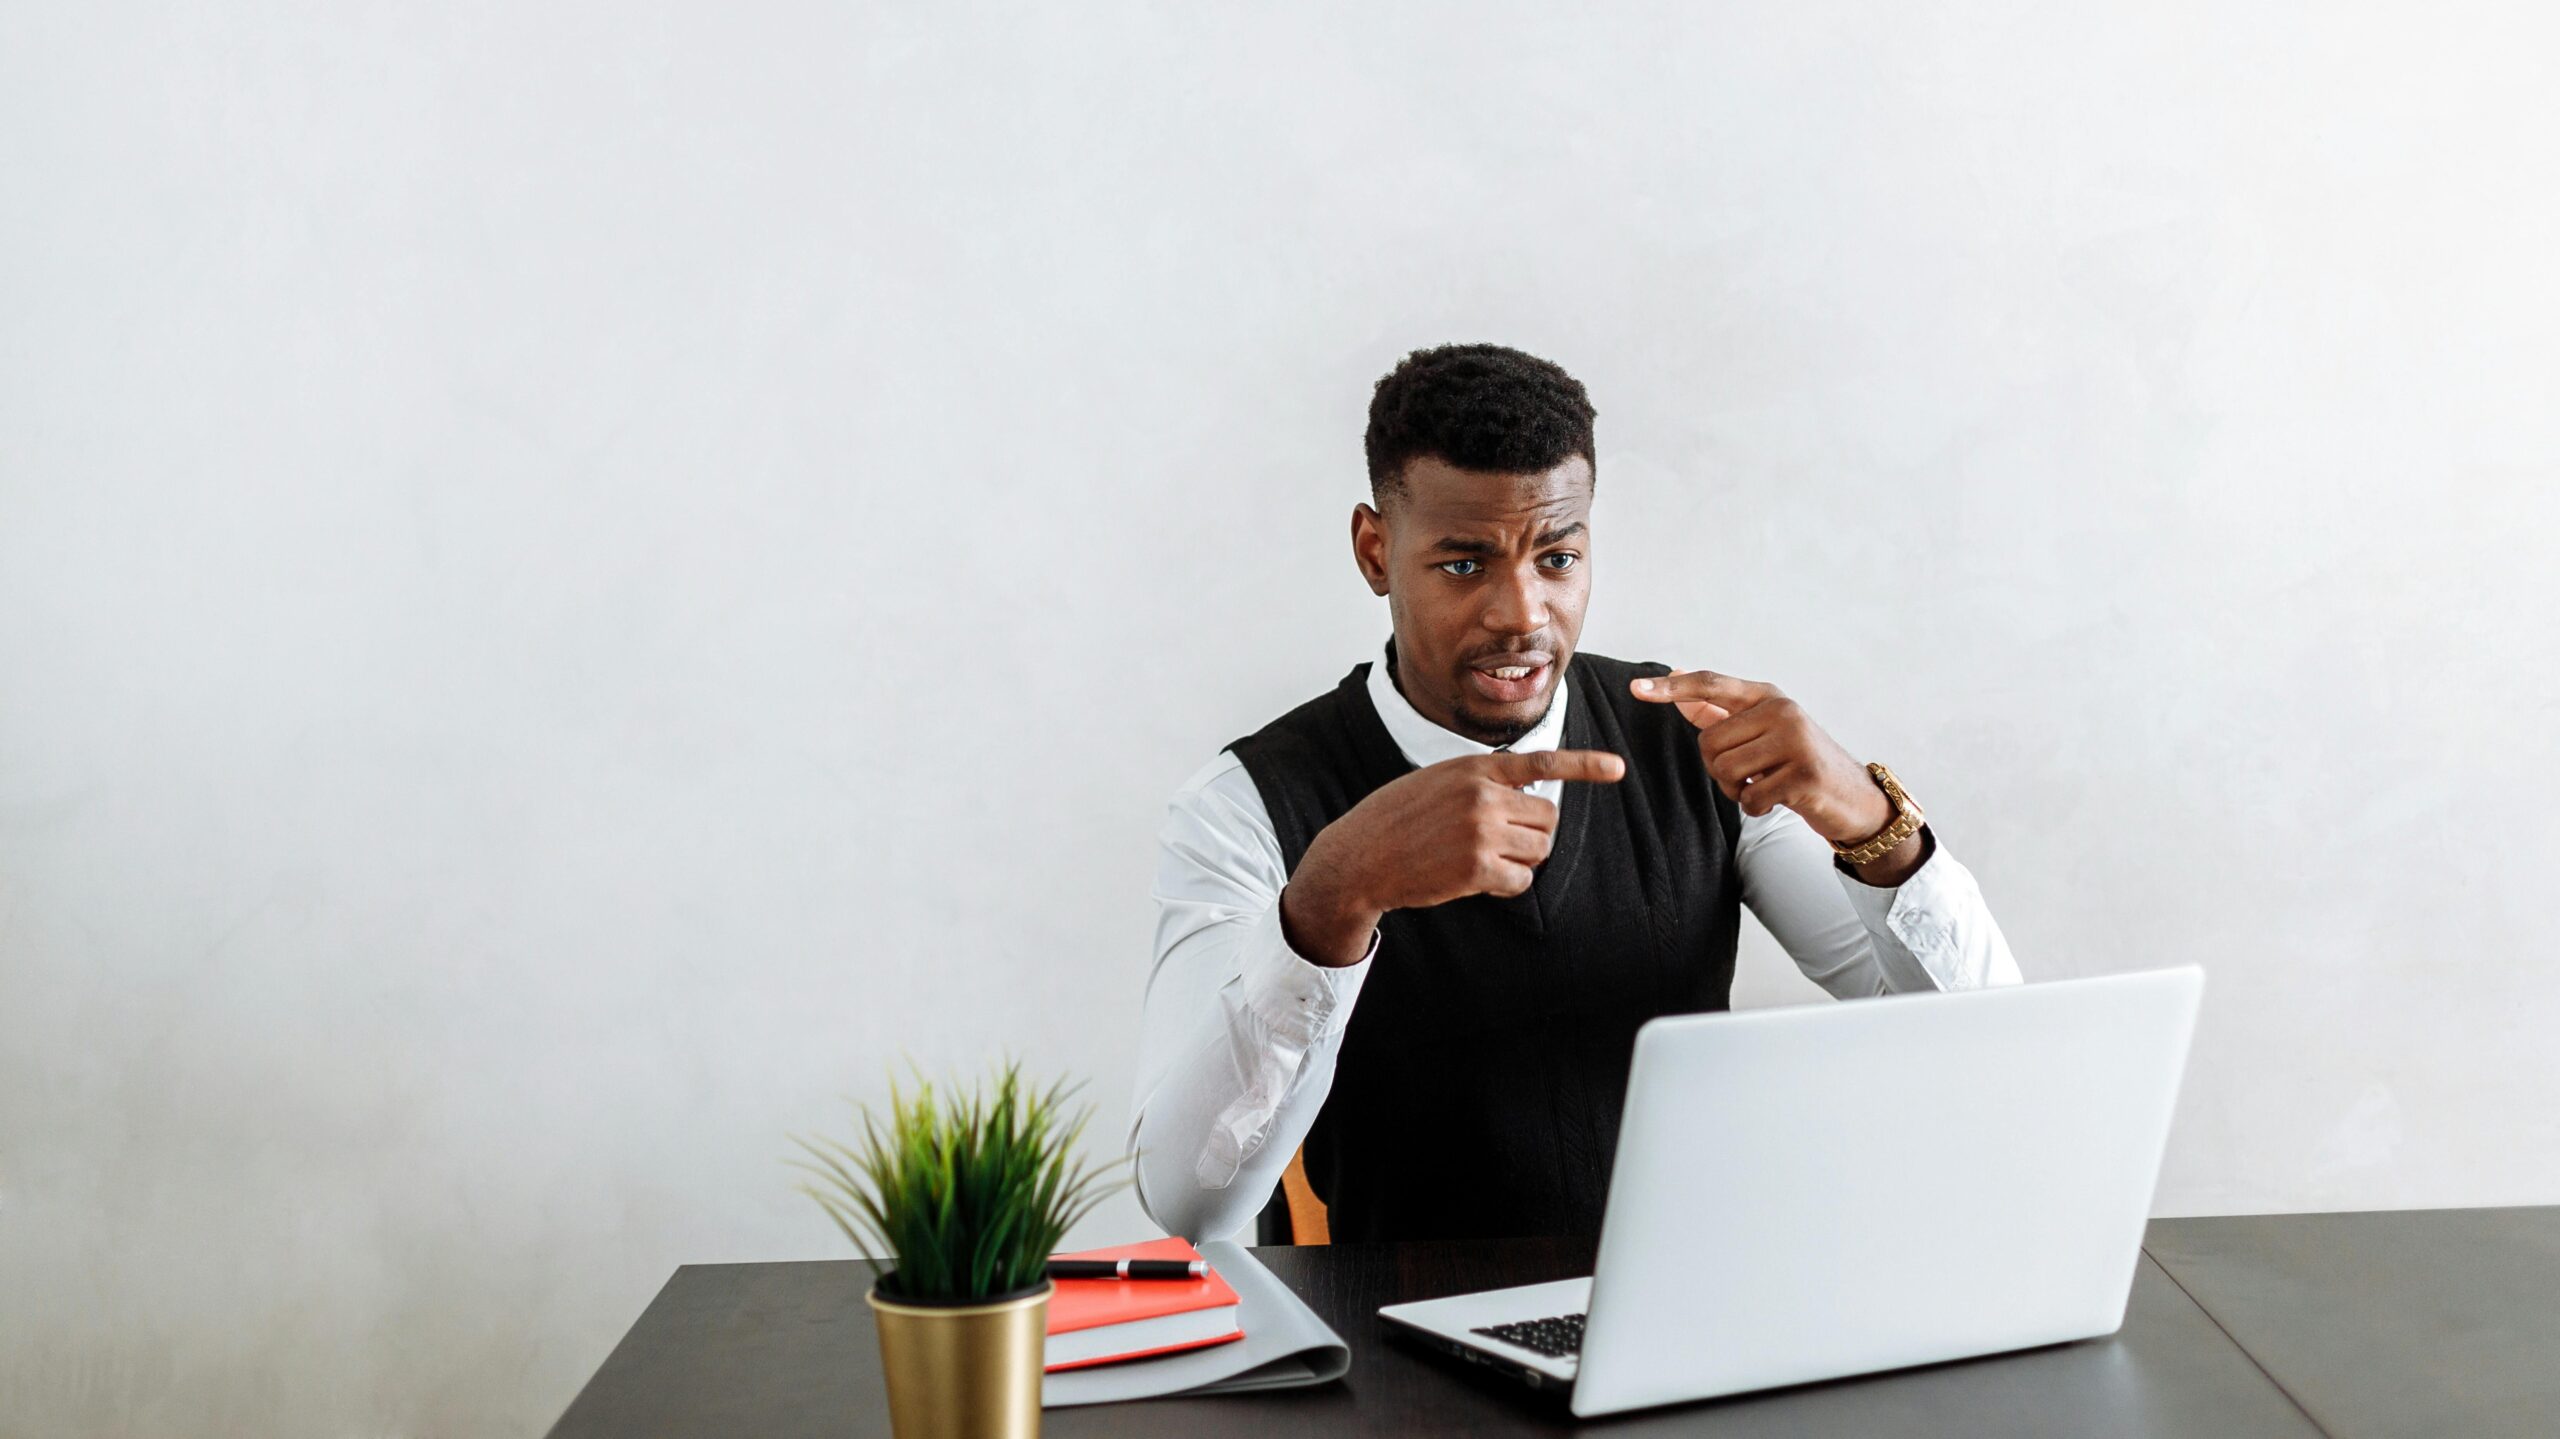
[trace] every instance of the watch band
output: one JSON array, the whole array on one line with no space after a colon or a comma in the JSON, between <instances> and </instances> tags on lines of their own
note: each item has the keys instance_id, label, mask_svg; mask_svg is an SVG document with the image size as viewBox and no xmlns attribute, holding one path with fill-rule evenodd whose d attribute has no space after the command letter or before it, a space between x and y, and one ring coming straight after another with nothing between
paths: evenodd
<instances>
[{"instance_id":1,"label":"watch band","mask_svg":"<svg viewBox=\"0 0 2560 1439\"><path fill-rule=\"evenodd\" d=\"M1831 845L1839 860L1852 866L1864 865L1879 860L1921 829L1926 815L1904 790L1888 767L1881 763L1867 764L1868 772L1895 807L1895 817L1875 835L1855 845Z\"/></svg>"}]
</instances>

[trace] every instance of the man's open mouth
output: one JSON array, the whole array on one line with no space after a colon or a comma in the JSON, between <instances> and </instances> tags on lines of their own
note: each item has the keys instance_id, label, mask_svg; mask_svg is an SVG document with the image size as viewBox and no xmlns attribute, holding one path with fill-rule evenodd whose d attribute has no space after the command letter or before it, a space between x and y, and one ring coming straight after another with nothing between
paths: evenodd
<instances>
[{"instance_id":1,"label":"man's open mouth","mask_svg":"<svg viewBox=\"0 0 2560 1439\"><path fill-rule=\"evenodd\" d=\"M1468 670L1469 684L1481 698L1503 705L1523 703L1534 699L1545 690L1554 659L1546 652L1521 652L1497 656L1488 656L1470 663Z\"/></svg>"}]
</instances>

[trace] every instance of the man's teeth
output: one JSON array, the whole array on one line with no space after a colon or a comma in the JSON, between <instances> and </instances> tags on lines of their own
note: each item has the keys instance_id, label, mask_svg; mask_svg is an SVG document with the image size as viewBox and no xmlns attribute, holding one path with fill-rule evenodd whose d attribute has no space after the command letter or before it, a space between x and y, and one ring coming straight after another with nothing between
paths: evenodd
<instances>
[{"instance_id":1,"label":"man's teeth","mask_svg":"<svg viewBox=\"0 0 2560 1439\"><path fill-rule=\"evenodd\" d=\"M1533 666L1510 666L1491 669L1487 672L1499 679L1510 680L1523 679L1533 672Z\"/></svg>"}]
</instances>

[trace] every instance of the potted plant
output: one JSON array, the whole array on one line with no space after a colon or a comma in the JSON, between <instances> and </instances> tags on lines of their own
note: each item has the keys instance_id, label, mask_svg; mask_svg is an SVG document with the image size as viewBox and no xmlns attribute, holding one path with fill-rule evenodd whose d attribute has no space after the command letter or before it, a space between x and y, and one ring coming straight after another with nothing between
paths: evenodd
<instances>
[{"instance_id":1,"label":"potted plant","mask_svg":"<svg viewBox=\"0 0 2560 1439\"><path fill-rule=\"evenodd\" d=\"M893 1432L900 1439L1007 1439L1038 1434L1049 1281L1044 1266L1070 1227L1125 1181L1110 1182L1072 1154L1092 1111L1066 1109L1073 1090L1062 1082L1039 1091L1023 1083L1018 1063L1007 1063L988 1086L941 1094L922 1081L910 1096L893 1084L885 1120L863 1106L858 1144L794 1137L811 1159L794 1161L817 1181L801 1184L871 1264L875 1281L867 1297L876 1320Z\"/></svg>"}]
</instances>

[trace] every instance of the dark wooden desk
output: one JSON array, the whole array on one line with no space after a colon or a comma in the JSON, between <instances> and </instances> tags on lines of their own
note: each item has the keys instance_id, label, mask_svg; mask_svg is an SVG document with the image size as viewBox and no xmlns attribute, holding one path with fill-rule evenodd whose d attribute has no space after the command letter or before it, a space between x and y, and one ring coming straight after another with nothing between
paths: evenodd
<instances>
[{"instance_id":1,"label":"dark wooden desk","mask_svg":"<svg viewBox=\"0 0 2560 1439\"><path fill-rule=\"evenodd\" d=\"M2312 1436L2320 1430L2165 1272L2147 1259L2138 1269L2124 1329L2111 1338L1594 1421L1613 1435L1839 1436L1843 1435ZM863 1264L847 1261L680 1268L553 1429L553 1437L887 1435ZM1346 1381L1312 1390L1049 1411L1043 1427L1051 1436L1461 1434L1539 1434L1578 1427L1553 1401L1409 1347L1387 1335L1374 1312L1380 1304L1588 1272L1588 1243L1522 1241L1262 1250L1256 1252L1350 1343L1355 1358Z\"/></svg>"},{"instance_id":2,"label":"dark wooden desk","mask_svg":"<svg viewBox=\"0 0 2560 1439\"><path fill-rule=\"evenodd\" d=\"M2560 1208L2541 1207L2156 1220L2147 1250L2327 1432L2342 1439L2388 1436L2548 1436L2560 1434Z\"/></svg>"}]
</instances>

